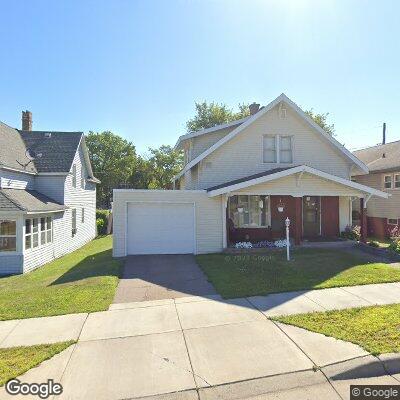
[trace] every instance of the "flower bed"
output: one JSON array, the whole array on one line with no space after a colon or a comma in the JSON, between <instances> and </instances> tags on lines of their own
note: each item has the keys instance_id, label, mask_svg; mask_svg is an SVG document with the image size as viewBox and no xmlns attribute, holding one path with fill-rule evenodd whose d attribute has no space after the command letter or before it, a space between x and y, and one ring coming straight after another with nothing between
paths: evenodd
<instances>
[{"instance_id":1,"label":"flower bed","mask_svg":"<svg viewBox=\"0 0 400 400\"><path fill-rule=\"evenodd\" d=\"M282 239L284 240L268 241L262 241L254 243L248 242L241 242L235 243L233 247L236 249L242 249L263 248L281 248L286 247L287 243L286 239ZM289 240L289 246L291 245Z\"/></svg>"}]
</instances>

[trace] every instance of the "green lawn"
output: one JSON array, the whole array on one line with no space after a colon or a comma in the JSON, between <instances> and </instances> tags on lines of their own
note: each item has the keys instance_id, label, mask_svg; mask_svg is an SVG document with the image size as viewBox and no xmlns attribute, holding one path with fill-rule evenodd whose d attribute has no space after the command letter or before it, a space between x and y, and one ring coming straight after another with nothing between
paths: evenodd
<instances>
[{"instance_id":1,"label":"green lawn","mask_svg":"<svg viewBox=\"0 0 400 400\"><path fill-rule=\"evenodd\" d=\"M28 274L8 277L0 279L0 320L16 319L95 311L106 310L112 302L122 263L112 258L112 236L106 236L95 239L83 247Z\"/></svg>"},{"instance_id":2,"label":"green lawn","mask_svg":"<svg viewBox=\"0 0 400 400\"><path fill-rule=\"evenodd\" d=\"M369 352L375 355L386 353L400 352L400 303L395 305L377 306L361 308L356 308L338 311L319 312L308 314L304 314L274 318L272 319L304 328L308 330L320 333L357 344Z\"/></svg>"},{"instance_id":3,"label":"green lawn","mask_svg":"<svg viewBox=\"0 0 400 400\"><path fill-rule=\"evenodd\" d=\"M270 293L316 288L316 289L334 287L400 281L400 269L383 263L376 263L368 262L369 256L336 249L297 249L292 252L292 261L287 262L285 252L279 251L260 254L256 253L199 255L196 260L218 292L225 298L231 298L258 295L264 295Z\"/></svg>"},{"instance_id":4,"label":"green lawn","mask_svg":"<svg viewBox=\"0 0 400 400\"><path fill-rule=\"evenodd\" d=\"M67 342L61 342L53 344L48 344L24 347L2 348L0 350L0 386L3 386L7 381L20 375L44 361L59 353L75 342L69 341Z\"/></svg>"}]
</instances>

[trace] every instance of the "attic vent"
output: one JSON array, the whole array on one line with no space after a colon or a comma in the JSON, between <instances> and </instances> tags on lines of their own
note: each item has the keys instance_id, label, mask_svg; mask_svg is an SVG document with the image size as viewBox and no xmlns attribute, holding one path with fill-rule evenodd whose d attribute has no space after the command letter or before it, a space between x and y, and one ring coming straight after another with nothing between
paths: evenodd
<instances>
[{"instance_id":1,"label":"attic vent","mask_svg":"<svg viewBox=\"0 0 400 400\"><path fill-rule=\"evenodd\" d=\"M47 132L44 134L45 138L51 138L51 132Z\"/></svg>"},{"instance_id":2,"label":"attic vent","mask_svg":"<svg viewBox=\"0 0 400 400\"><path fill-rule=\"evenodd\" d=\"M279 112L278 110L279 116L279 118L283 119L286 118L287 112L286 108L284 108L282 103L280 103L279 108Z\"/></svg>"}]
</instances>

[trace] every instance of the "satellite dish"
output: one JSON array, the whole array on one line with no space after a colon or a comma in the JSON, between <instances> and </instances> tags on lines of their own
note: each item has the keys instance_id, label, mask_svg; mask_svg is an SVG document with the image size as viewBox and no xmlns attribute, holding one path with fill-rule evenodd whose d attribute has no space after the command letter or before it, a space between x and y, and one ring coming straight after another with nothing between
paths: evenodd
<instances>
[{"instance_id":1,"label":"satellite dish","mask_svg":"<svg viewBox=\"0 0 400 400\"><path fill-rule=\"evenodd\" d=\"M42 154L41 153L37 153L33 150L29 148L28 148L25 153L26 157L31 161L35 160L37 158L41 158Z\"/></svg>"}]
</instances>

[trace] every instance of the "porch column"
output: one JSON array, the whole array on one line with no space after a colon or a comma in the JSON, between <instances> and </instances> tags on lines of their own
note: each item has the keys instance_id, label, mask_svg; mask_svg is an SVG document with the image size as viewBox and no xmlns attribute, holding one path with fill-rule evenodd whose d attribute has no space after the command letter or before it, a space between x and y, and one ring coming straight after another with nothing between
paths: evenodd
<instances>
[{"instance_id":1,"label":"porch column","mask_svg":"<svg viewBox=\"0 0 400 400\"><path fill-rule=\"evenodd\" d=\"M222 214L222 218L223 238L223 247L224 249L227 248L227 220L227 209L228 195L222 195L221 198Z\"/></svg>"},{"instance_id":2,"label":"porch column","mask_svg":"<svg viewBox=\"0 0 400 400\"><path fill-rule=\"evenodd\" d=\"M302 197L295 197L295 245L297 245L301 244L302 230Z\"/></svg>"},{"instance_id":3,"label":"porch column","mask_svg":"<svg viewBox=\"0 0 400 400\"><path fill-rule=\"evenodd\" d=\"M364 206L365 201L364 198L360 198L360 216L361 230L361 234L360 241L364 243L366 242L367 234L367 224L366 209Z\"/></svg>"}]
</instances>

